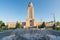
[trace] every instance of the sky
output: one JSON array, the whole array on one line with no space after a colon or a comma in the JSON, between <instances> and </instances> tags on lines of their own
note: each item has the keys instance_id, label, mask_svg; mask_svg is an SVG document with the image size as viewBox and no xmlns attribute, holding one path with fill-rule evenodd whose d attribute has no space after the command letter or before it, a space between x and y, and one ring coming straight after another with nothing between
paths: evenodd
<instances>
[{"instance_id":1,"label":"sky","mask_svg":"<svg viewBox=\"0 0 60 40\"><path fill-rule=\"evenodd\" d=\"M35 21L39 22L42 21L54 21L53 15L55 14L55 17L56 21L60 21L60 0L0 0L0 20L4 21L5 23L8 22L15 22L17 21L21 22L25 22L27 18L27 13L28 15L27 10L29 2L32 2L34 7L34 17Z\"/></svg>"}]
</instances>

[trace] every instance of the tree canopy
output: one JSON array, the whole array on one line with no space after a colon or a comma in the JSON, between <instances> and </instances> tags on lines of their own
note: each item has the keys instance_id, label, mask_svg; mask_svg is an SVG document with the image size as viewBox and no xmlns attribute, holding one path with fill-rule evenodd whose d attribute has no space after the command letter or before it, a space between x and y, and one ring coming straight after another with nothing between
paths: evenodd
<instances>
[{"instance_id":1,"label":"tree canopy","mask_svg":"<svg viewBox=\"0 0 60 40\"><path fill-rule=\"evenodd\" d=\"M17 20L16 24L16 28L23 28L21 24L21 22L20 24Z\"/></svg>"},{"instance_id":2,"label":"tree canopy","mask_svg":"<svg viewBox=\"0 0 60 40\"><path fill-rule=\"evenodd\" d=\"M0 21L0 27L5 26L5 23L2 21Z\"/></svg>"},{"instance_id":3,"label":"tree canopy","mask_svg":"<svg viewBox=\"0 0 60 40\"><path fill-rule=\"evenodd\" d=\"M60 26L60 22L59 21L55 23L57 24L55 25Z\"/></svg>"},{"instance_id":4,"label":"tree canopy","mask_svg":"<svg viewBox=\"0 0 60 40\"><path fill-rule=\"evenodd\" d=\"M45 22L43 22L42 25L39 25L38 28L42 28L46 27Z\"/></svg>"}]
</instances>

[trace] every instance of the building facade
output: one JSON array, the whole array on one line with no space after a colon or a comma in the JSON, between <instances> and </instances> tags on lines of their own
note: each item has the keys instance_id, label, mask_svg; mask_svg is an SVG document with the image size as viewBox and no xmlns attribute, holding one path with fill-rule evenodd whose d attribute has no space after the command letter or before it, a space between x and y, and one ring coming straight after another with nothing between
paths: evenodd
<instances>
[{"instance_id":1,"label":"building facade","mask_svg":"<svg viewBox=\"0 0 60 40\"><path fill-rule=\"evenodd\" d=\"M28 10L27 11L28 15L26 21L27 22L20 22L21 25L25 28L33 27L34 26L41 25L43 23L41 22L36 22L34 18L34 7L32 3L33 2L29 2L28 6ZM16 26L16 22L7 22L8 28L15 28ZM44 24L49 25L53 25L53 22L49 22L51 23L47 22Z\"/></svg>"}]
</instances>

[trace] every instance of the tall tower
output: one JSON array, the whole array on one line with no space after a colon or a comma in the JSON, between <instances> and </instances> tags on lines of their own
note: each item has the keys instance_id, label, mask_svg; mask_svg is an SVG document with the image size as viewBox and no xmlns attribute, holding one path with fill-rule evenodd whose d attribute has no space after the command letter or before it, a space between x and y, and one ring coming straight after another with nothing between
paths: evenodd
<instances>
[{"instance_id":1,"label":"tall tower","mask_svg":"<svg viewBox=\"0 0 60 40\"><path fill-rule=\"evenodd\" d=\"M29 2L28 7L28 11L27 9L28 15L26 22L26 26L28 27L35 26L34 14L34 8L32 2Z\"/></svg>"},{"instance_id":2,"label":"tall tower","mask_svg":"<svg viewBox=\"0 0 60 40\"><path fill-rule=\"evenodd\" d=\"M34 19L34 8L32 2L29 2L28 7L28 18L30 19Z\"/></svg>"}]
</instances>

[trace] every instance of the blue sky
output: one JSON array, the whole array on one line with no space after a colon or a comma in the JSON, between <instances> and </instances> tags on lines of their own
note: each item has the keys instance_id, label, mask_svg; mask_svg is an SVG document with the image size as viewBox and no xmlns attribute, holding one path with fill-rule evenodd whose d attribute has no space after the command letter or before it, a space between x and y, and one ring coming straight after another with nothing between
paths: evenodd
<instances>
[{"instance_id":1,"label":"blue sky","mask_svg":"<svg viewBox=\"0 0 60 40\"><path fill-rule=\"evenodd\" d=\"M25 22L27 18L27 10L29 2L32 2L34 7L34 14L35 20L39 22L39 20L40 22L42 18L42 21L53 21L53 14L55 14L56 20L56 21L60 21L60 0L0 0L0 20L4 21L5 22L14 22L18 21Z\"/></svg>"}]
</instances>

